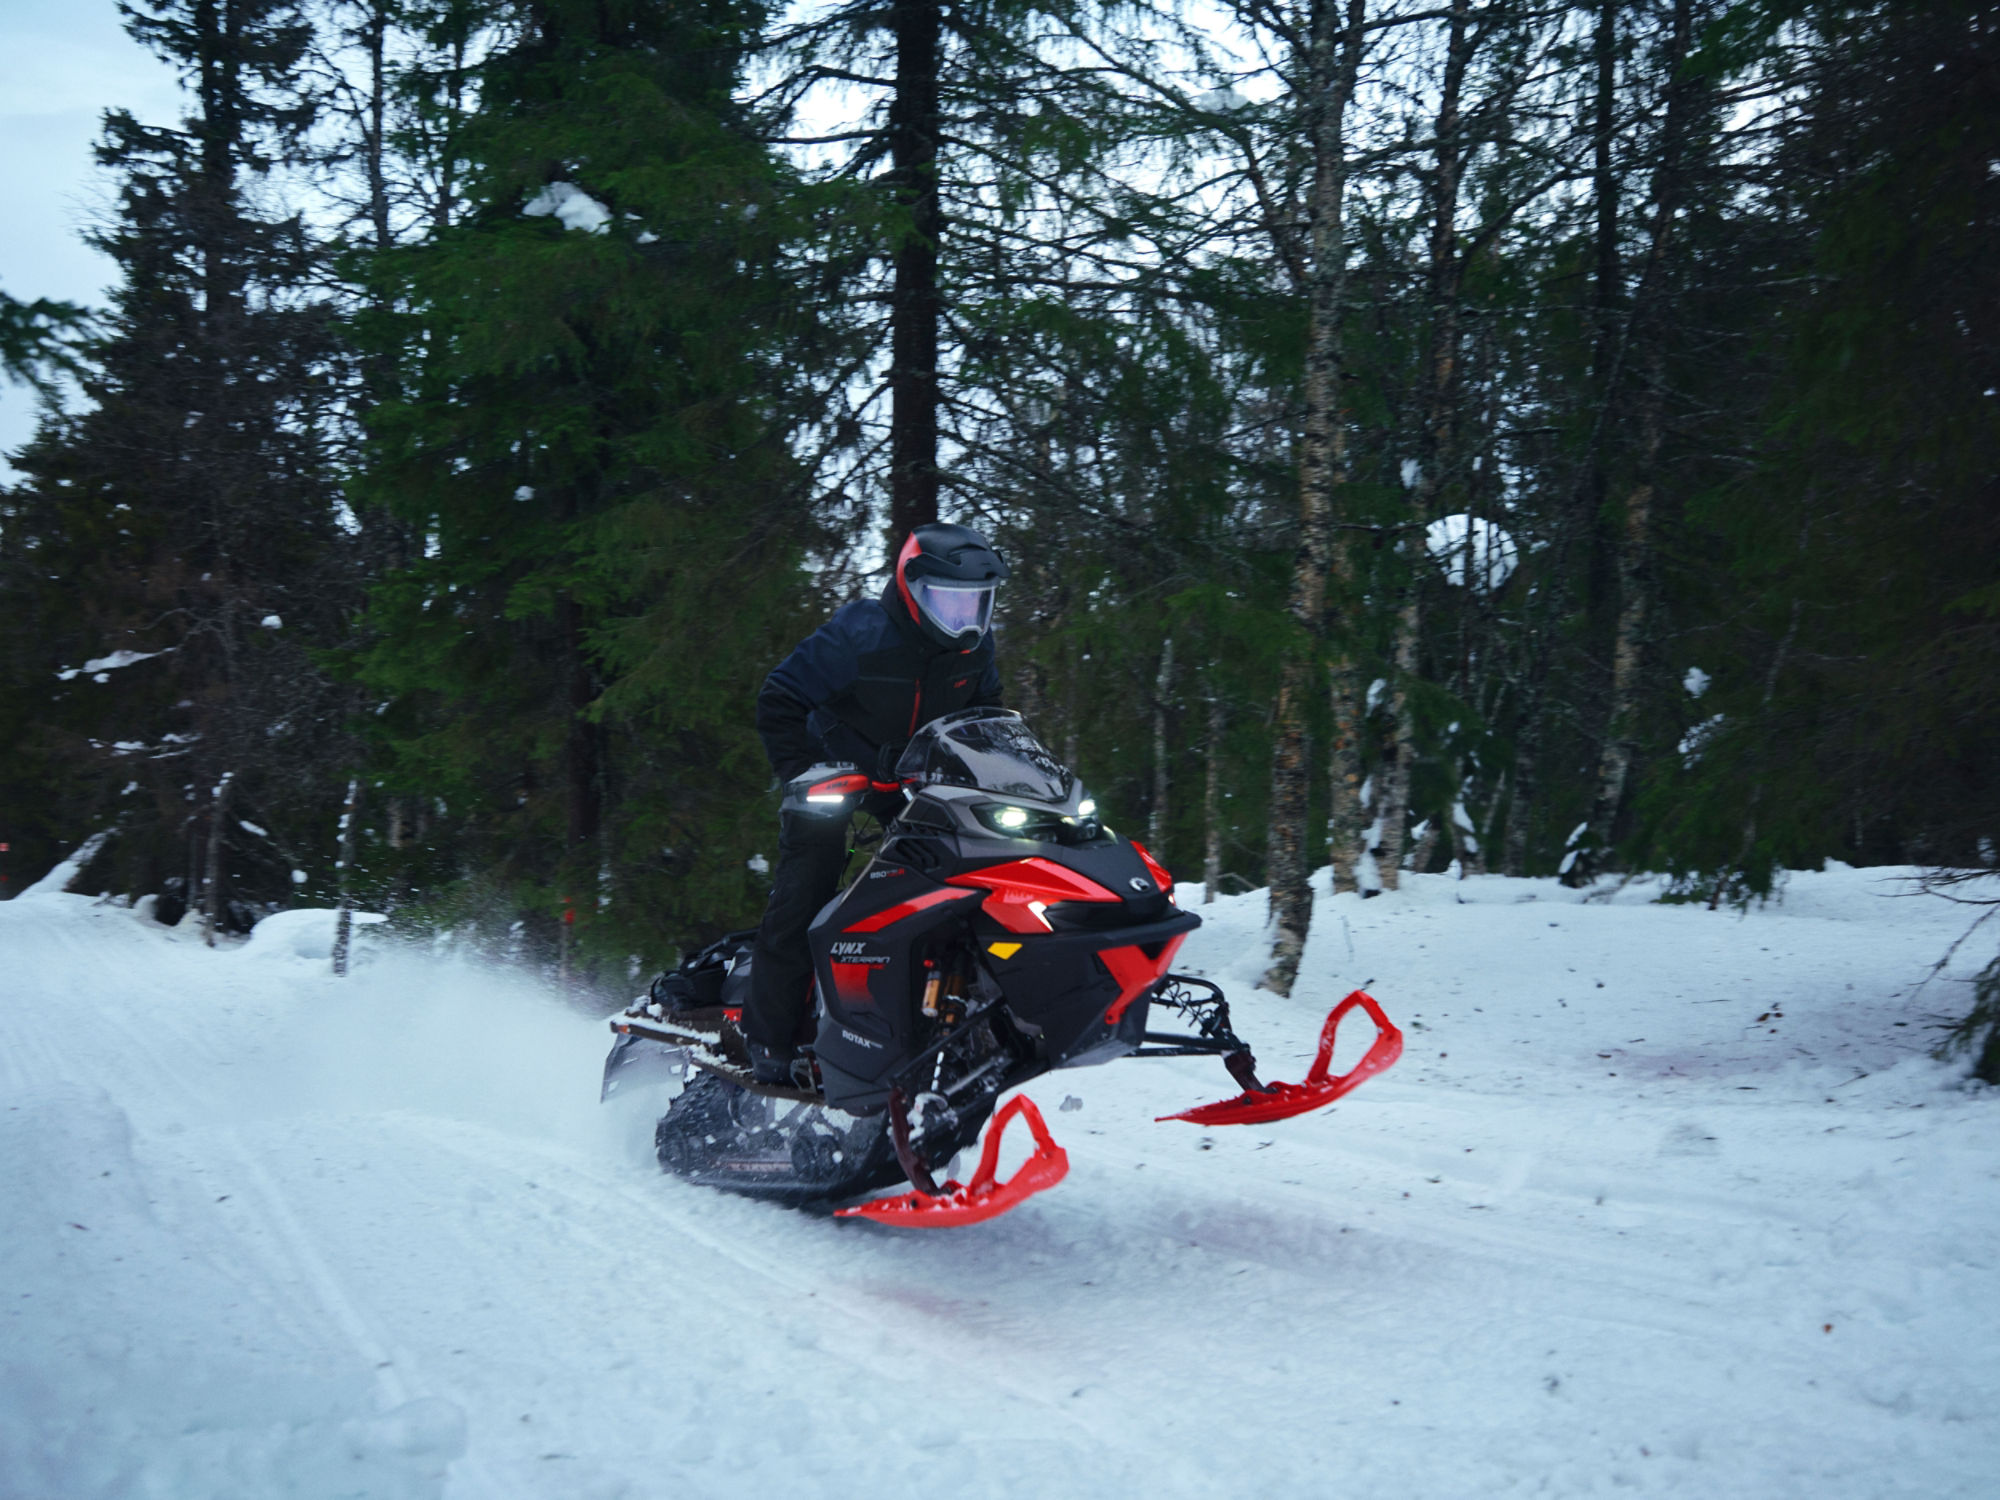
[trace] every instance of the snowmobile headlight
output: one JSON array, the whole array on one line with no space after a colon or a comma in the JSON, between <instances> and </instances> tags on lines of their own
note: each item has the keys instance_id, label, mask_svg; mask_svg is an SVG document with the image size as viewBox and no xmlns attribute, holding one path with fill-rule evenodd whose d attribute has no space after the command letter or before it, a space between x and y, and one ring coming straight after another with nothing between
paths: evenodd
<instances>
[{"instance_id":1,"label":"snowmobile headlight","mask_svg":"<svg viewBox=\"0 0 2000 1500\"><path fill-rule=\"evenodd\" d=\"M1096 813L1096 804L1093 798L1085 798L1079 804L1077 810L1077 817L1081 819L1090 817Z\"/></svg>"},{"instance_id":2,"label":"snowmobile headlight","mask_svg":"<svg viewBox=\"0 0 2000 1500\"><path fill-rule=\"evenodd\" d=\"M1055 829L1061 815L1008 803L983 803L974 808L975 816L989 829L1007 838L1038 840L1058 839Z\"/></svg>"},{"instance_id":3,"label":"snowmobile headlight","mask_svg":"<svg viewBox=\"0 0 2000 1500\"><path fill-rule=\"evenodd\" d=\"M1094 817L1080 818L1055 811L1004 803L983 803L975 806L974 814L984 826L1003 837L1067 845L1092 842L1099 838L1099 826Z\"/></svg>"}]
</instances>

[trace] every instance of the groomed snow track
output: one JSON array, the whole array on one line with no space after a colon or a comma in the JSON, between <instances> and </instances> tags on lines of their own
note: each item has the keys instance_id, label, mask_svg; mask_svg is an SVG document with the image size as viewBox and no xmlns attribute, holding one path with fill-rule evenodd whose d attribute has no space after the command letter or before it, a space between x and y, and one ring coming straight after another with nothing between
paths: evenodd
<instances>
[{"instance_id":1,"label":"groomed snow track","mask_svg":"<svg viewBox=\"0 0 2000 1500\"><path fill-rule=\"evenodd\" d=\"M1300 990L1290 1002L1255 993L1262 898L1218 902L1181 957L1225 984L1268 1072L1297 1075L1331 1001L1367 983L1409 1035L1404 1063L1323 1115L1210 1132L1152 1116L1217 1094L1222 1070L1199 1059L1057 1074L1030 1088L1071 1157L1069 1180L1000 1221L920 1236L765 1206L666 1180L650 1160L651 1102L596 1104L604 1025L522 978L372 944L348 981L325 974L322 916L291 913L221 952L110 904L38 892L0 906L0 1496L554 1497L1347 1494L1393 1499L1622 1494L1770 1497L1985 1496L2000 1442L1999 1106L1923 1055L1927 1013L1961 1003L1955 989L1907 993L1958 929L1954 912L1887 898L1884 871L1796 876L1783 905L1744 918L1648 904L1642 887L1586 903L1548 882L1424 879L1378 901L1321 898Z\"/></svg>"}]
</instances>

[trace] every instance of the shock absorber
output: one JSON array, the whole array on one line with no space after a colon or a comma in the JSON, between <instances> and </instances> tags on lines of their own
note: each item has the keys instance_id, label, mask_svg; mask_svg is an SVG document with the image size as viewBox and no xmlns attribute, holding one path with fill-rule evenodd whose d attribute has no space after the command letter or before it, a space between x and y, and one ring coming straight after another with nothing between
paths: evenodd
<instances>
[{"instance_id":1,"label":"shock absorber","mask_svg":"<svg viewBox=\"0 0 2000 1500\"><path fill-rule=\"evenodd\" d=\"M962 1020L965 1013L965 992L967 981L967 965L964 953L956 953L953 957L945 974L939 1004L939 1013L946 1027L954 1027Z\"/></svg>"}]
</instances>

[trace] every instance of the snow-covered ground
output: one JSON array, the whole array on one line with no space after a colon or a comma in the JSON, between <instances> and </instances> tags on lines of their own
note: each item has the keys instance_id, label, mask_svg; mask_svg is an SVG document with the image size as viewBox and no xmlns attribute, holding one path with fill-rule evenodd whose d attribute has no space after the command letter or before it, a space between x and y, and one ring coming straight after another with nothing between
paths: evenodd
<instances>
[{"instance_id":1,"label":"snow-covered ground","mask_svg":"<svg viewBox=\"0 0 2000 1500\"><path fill-rule=\"evenodd\" d=\"M9 1497L548 1497L1349 1494L1390 1499L1603 1494L1840 1498L1990 1496L2000 1440L2000 1105L1927 1058L1929 1013L1963 1004L1961 986L1911 990L1963 923L1939 902L1892 898L1886 871L1795 876L1781 904L1746 916L1651 904L1643 887L1586 903L1548 882L1427 878L1378 901L1322 898L1297 995L1251 994L1263 944L1261 895L1217 903L1183 959L1226 985L1269 1076L1299 1076L1326 1007L1364 982L1408 1031L1404 1062L1321 1116L1209 1132L1152 1116L1231 1091L1212 1061L1134 1062L1049 1077L1031 1088L1071 1156L1069 1180L1000 1221L920 1234L778 1210L665 1180L649 1162L647 1102L597 1105L606 1028L527 980L366 942L353 978L327 975L324 915L288 914L241 947L214 952L131 911L43 891L0 906L0 1494Z\"/></svg>"}]
</instances>

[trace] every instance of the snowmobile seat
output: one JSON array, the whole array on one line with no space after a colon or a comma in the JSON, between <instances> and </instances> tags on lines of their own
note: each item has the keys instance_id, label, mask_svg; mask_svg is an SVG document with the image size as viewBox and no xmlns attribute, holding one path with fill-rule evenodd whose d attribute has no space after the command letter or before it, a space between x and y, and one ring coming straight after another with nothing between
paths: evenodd
<instances>
[{"instance_id":1,"label":"snowmobile seat","mask_svg":"<svg viewBox=\"0 0 2000 1500\"><path fill-rule=\"evenodd\" d=\"M649 990L649 998L664 1018L685 1024L720 1023L725 1006L740 1004L741 983L729 984L736 970L746 966L756 932L752 930L729 933L685 958L679 967L656 976Z\"/></svg>"}]
</instances>

